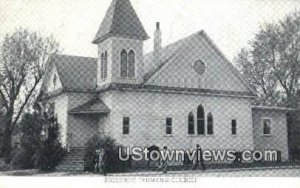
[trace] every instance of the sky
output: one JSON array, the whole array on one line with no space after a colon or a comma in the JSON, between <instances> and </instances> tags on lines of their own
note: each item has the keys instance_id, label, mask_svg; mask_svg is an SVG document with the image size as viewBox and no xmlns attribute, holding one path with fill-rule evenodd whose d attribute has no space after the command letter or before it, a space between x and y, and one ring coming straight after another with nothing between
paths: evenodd
<instances>
[{"instance_id":1,"label":"sky","mask_svg":"<svg viewBox=\"0 0 300 188\"><path fill-rule=\"evenodd\" d=\"M300 0L131 0L131 2L150 37L144 44L144 52L146 53L153 50L153 38L156 22L161 22L161 27L163 38L163 45L169 44L203 29L217 45L231 62L241 49L247 46L249 42L258 31L260 26L266 23L276 22L281 19L287 14L296 10L300 10ZM97 46L91 43L112 0L0 0L0 43L6 33L11 33L17 28L27 28L31 31L36 31L45 36L53 35L59 43L64 54L95 57L97 56Z\"/></svg>"}]
</instances>

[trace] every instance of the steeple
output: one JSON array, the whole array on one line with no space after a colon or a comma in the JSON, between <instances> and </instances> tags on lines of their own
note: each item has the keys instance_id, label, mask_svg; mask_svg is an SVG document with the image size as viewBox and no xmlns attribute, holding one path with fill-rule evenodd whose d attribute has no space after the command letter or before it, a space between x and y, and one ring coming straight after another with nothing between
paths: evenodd
<instances>
[{"instance_id":1,"label":"steeple","mask_svg":"<svg viewBox=\"0 0 300 188\"><path fill-rule=\"evenodd\" d=\"M108 38L113 36L141 40L145 40L149 38L143 26L136 13L129 0L112 0L112 2L98 31L93 42L94 44L98 44Z\"/></svg>"}]
</instances>

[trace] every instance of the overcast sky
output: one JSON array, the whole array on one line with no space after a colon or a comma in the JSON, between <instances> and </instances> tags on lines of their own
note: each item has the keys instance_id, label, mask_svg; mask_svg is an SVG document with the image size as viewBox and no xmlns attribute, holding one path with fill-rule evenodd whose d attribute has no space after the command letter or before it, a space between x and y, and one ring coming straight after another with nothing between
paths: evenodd
<instances>
[{"instance_id":1,"label":"overcast sky","mask_svg":"<svg viewBox=\"0 0 300 188\"><path fill-rule=\"evenodd\" d=\"M163 35L163 46L201 30L205 30L218 46L231 61L234 58L242 47L247 46L248 41L253 38L254 33L258 31L259 26L267 22L275 22L283 17L288 13L300 8L300 0L131 0L132 3L146 30L151 39L145 42L145 52L151 51L153 44L153 35L155 27L155 22L160 21ZM65 54L96 57L97 53L96 46L91 43L110 4L112 0L0 0L0 39L1 41L5 33L13 32L18 27L28 28L33 31L37 31L44 35L53 34L56 39L60 44Z\"/></svg>"}]
</instances>

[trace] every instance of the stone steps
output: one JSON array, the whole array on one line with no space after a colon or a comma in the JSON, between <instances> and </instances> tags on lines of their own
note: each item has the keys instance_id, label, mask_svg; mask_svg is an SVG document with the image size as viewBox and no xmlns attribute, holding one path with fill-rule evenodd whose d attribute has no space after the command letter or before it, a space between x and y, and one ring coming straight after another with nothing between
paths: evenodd
<instances>
[{"instance_id":1,"label":"stone steps","mask_svg":"<svg viewBox=\"0 0 300 188\"><path fill-rule=\"evenodd\" d=\"M77 172L84 171L84 163L85 165L84 158L84 148L71 148L69 152L67 153L59 164L56 168L57 171L70 172L76 171Z\"/></svg>"}]
</instances>

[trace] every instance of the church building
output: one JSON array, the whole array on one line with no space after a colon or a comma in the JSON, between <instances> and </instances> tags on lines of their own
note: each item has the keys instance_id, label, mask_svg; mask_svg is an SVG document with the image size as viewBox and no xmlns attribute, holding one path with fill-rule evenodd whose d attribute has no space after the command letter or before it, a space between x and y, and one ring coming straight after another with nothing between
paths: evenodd
<instances>
[{"instance_id":1,"label":"church building","mask_svg":"<svg viewBox=\"0 0 300 188\"><path fill-rule=\"evenodd\" d=\"M198 31L176 42L166 46L162 46L162 36L160 28L160 23L156 23L156 30L153 37L154 45L153 52L144 55L143 44L149 37L129 0L113 0L92 43L98 47L98 57L94 58L64 55L53 55L44 77L42 89L48 104L53 106L56 115L61 128L63 146L70 149L85 147L88 140L95 135L105 135L115 139L117 143L124 146L155 147L162 148L166 146L170 149L194 149L198 143L204 149L234 149L238 151L260 149L270 149L280 151L282 161L288 160L288 149L286 109L277 107L253 106L251 102L256 96L233 65L226 58L204 31Z\"/></svg>"}]
</instances>

